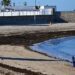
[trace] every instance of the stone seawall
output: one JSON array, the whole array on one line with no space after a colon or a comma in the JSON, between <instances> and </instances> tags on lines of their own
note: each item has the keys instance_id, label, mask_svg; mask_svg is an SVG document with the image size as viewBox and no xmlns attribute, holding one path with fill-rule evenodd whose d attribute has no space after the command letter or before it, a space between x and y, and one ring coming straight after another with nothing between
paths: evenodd
<instances>
[{"instance_id":1,"label":"stone seawall","mask_svg":"<svg viewBox=\"0 0 75 75\"><path fill-rule=\"evenodd\" d=\"M0 25L25 25L38 24L49 24L52 18L52 16L48 15L42 15L44 16L40 15L41 16L37 15L39 16L10 16L6 17L8 16L4 17L0 17Z\"/></svg>"},{"instance_id":2,"label":"stone seawall","mask_svg":"<svg viewBox=\"0 0 75 75\"><path fill-rule=\"evenodd\" d=\"M45 25L46 24L50 24L50 22L55 23L65 23L70 22L71 23L75 23L75 12L73 11L65 11L57 12L59 11L55 12L54 11L54 15L45 15L31 16L12 16L6 17L8 16L2 17L0 17L0 25L30 25L37 24L41 24Z\"/></svg>"},{"instance_id":3,"label":"stone seawall","mask_svg":"<svg viewBox=\"0 0 75 75\"><path fill-rule=\"evenodd\" d=\"M71 23L75 23L75 11L63 11L59 12L56 12L54 15L53 22L55 23L59 23L66 22L64 23L70 22Z\"/></svg>"}]
</instances>

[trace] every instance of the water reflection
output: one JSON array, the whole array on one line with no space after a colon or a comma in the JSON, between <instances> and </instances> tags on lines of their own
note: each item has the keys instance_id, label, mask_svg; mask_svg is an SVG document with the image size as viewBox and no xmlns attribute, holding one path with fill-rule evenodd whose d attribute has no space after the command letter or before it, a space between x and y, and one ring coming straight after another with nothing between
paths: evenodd
<instances>
[{"instance_id":1,"label":"water reflection","mask_svg":"<svg viewBox=\"0 0 75 75\"><path fill-rule=\"evenodd\" d=\"M51 39L40 43L34 44L32 45L34 46L30 46L31 49L42 52L47 53L49 55L59 58L64 59L70 61L72 61L72 56L75 56L75 36L71 36L67 37L59 38L55 39Z\"/></svg>"}]
</instances>

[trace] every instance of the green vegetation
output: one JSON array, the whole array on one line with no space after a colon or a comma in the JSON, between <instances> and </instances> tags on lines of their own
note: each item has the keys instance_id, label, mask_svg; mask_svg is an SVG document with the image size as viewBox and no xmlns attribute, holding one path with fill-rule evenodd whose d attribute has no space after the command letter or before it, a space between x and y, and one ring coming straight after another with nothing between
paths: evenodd
<instances>
[{"instance_id":1,"label":"green vegetation","mask_svg":"<svg viewBox=\"0 0 75 75\"><path fill-rule=\"evenodd\" d=\"M24 2L24 6L27 6L27 2Z\"/></svg>"},{"instance_id":2,"label":"green vegetation","mask_svg":"<svg viewBox=\"0 0 75 75\"><path fill-rule=\"evenodd\" d=\"M7 6L9 6L11 1L12 0L2 0L2 5Z\"/></svg>"},{"instance_id":3,"label":"green vegetation","mask_svg":"<svg viewBox=\"0 0 75 75\"><path fill-rule=\"evenodd\" d=\"M38 11L40 8L40 6L35 6L35 7Z\"/></svg>"}]
</instances>

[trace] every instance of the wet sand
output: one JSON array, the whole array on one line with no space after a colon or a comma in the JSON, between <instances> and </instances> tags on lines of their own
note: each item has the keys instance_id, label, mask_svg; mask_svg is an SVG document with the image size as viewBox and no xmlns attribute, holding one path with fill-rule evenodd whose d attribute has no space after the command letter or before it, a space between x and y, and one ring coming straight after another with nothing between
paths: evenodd
<instances>
[{"instance_id":1,"label":"wet sand","mask_svg":"<svg viewBox=\"0 0 75 75\"><path fill-rule=\"evenodd\" d=\"M43 75L75 75L75 68L73 68L71 63L64 61L60 61L57 59L50 57L44 55L33 51L31 51L26 48L24 47L26 46L22 46L8 45L0 45L0 57L4 57L19 58L25 58L22 60L17 59L19 60L12 59L14 60L8 59L0 59L0 63L3 64L4 64L15 67L15 68L19 68L24 70L24 69L37 73L41 73L36 75L38 75L42 74ZM17 75L17 73L14 73L14 71L12 70L10 71L7 72L11 72L12 71L13 75ZM21 74L22 73L22 75L25 73L19 72L18 74ZM31 60L24 60L26 59L33 59ZM6 71L7 70L3 71L6 72ZM35 75L37 74L32 74ZM30 75L32 75L31 73Z\"/></svg>"}]
</instances>

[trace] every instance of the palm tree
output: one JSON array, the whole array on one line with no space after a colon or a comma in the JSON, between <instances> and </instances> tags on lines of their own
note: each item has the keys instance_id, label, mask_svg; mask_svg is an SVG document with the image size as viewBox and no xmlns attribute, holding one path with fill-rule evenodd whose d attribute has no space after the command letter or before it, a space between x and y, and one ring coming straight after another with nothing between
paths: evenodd
<instances>
[{"instance_id":1,"label":"palm tree","mask_svg":"<svg viewBox=\"0 0 75 75\"><path fill-rule=\"evenodd\" d=\"M24 2L24 6L27 6L27 2Z\"/></svg>"},{"instance_id":2,"label":"palm tree","mask_svg":"<svg viewBox=\"0 0 75 75\"><path fill-rule=\"evenodd\" d=\"M4 6L9 6L11 1L9 0L3 0L2 3Z\"/></svg>"},{"instance_id":3,"label":"palm tree","mask_svg":"<svg viewBox=\"0 0 75 75\"><path fill-rule=\"evenodd\" d=\"M15 3L13 3L14 8L15 7Z\"/></svg>"}]
</instances>

